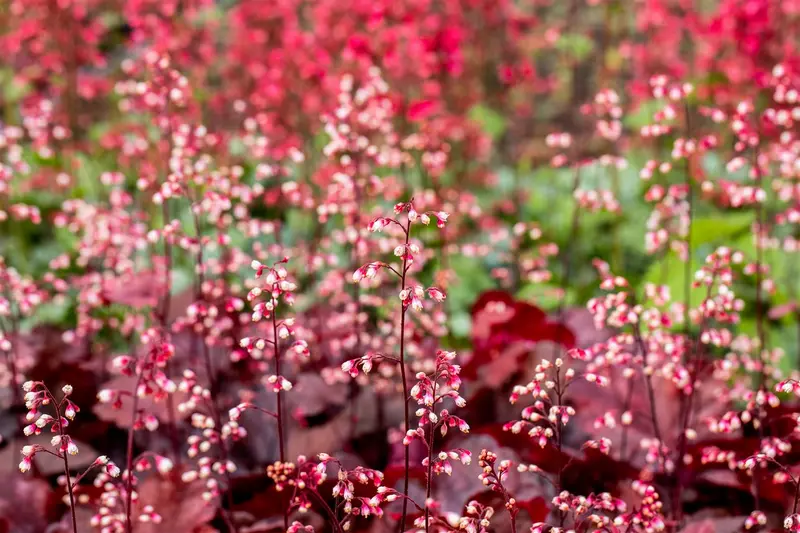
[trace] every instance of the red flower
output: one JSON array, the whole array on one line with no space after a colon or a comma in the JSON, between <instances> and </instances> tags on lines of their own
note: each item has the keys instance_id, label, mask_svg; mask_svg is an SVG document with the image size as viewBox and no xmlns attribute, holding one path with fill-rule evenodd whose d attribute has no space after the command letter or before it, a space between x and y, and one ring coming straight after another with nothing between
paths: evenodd
<instances>
[{"instance_id":1,"label":"red flower","mask_svg":"<svg viewBox=\"0 0 800 533\"><path fill-rule=\"evenodd\" d=\"M411 103L408 108L407 115L408 120L415 122L423 120L429 116L433 112L434 106L434 102L427 100L419 100Z\"/></svg>"}]
</instances>

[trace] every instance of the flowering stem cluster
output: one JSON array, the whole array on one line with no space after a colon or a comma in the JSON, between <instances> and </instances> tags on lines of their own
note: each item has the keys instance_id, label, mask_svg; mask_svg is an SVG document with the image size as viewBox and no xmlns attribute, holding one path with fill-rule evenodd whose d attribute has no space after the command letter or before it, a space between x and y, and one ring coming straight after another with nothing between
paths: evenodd
<instances>
[{"instance_id":1,"label":"flowering stem cluster","mask_svg":"<svg viewBox=\"0 0 800 533\"><path fill-rule=\"evenodd\" d=\"M381 269L389 271L399 279L400 287L399 297L401 301L399 325L399 354L397 358L390 356L368 354L362 357L344 363L341 369L354 376L358 374L358 366L366 373L371 369L373 359L378 358L394 361L399 365L403 401L404 425L404 434L408 436L410 429L410 416L406 353L406 323L408 310L421 311L423 307L423 301L426 295L437 303L443 301L446 296L441 290L435 287L430 287L426 290L420 285L408 286L409 271L420 252L419 246L411 241L412 224L417 223L427 225L434 219L439 229L443 228L449 215L443 212L434 212L418 213L415 209L412 201L399 203L394 206L394 216L406 214L405 224L395 217L378 217L368 226L371 232L381 232L390 227L400 227L403 243L394 247L394 255L402 261L398 268L383 262L371 262L358 268L353 275L353 280L358 283L373 279ZM408 510L408 501L410 457L407 444L404 450L404 470L402 512L399 524L400 531L405 531L405 523Z\"/></svg>"},{"instance_id":2,"label":"flowering stem cluster","mask_svg":"<svg viewBox=\"0 0 800 533\"><path fill-rule=\"evenodd\" d=\"M102 468L109 475L113 477L119 476L121 470L105 456L100 456L82 473L76 479L72 477L68 457L79 454L79 448L69 435L67 428L81 409L68 398L74 392L71 385L63 385L61 399L57 400L44 383L32 381L26 381L23 386L25 404L28 411L25 417L30 424L24 427L25 436L39 435L48 428L53 436L50 443L52 449L37 444L24 446L22 450L22 460L18 467L23 473L31 470L35 456L39 453L43 453L55 456L63 462L66 489L68 496L73 533L78 533L76 514L76 500L74 490L81 479L93 468ZM53 410L54 416L42 411L48 407Z\"/></svg>"}]
</instances>

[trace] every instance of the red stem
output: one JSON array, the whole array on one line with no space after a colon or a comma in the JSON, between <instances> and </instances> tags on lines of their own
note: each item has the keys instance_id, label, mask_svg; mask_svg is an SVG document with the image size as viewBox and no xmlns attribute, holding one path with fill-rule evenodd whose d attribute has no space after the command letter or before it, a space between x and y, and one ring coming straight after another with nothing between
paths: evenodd
<instances>
[{"instance_id":1,"label":"red stem","mask_svg":"<svg viewBox=\"0 0 800 533\"><path fill-rule=\"evenodd\" d=\"M285 455L282 398L282 392L279 390L277 394L277 421L280 459L281 463L285 463L286 459ZM281 377L281 360L280 356L278 330L276 313L277 301L273 299L272 319L273 333L273 342L276 373L279 378ZM289 520L288 507L284 508L284 528L288 529L289 525L288 520Z\"/></svg>"},{"instance_id":2,"label":"red stem","mask_svg":"<svg viewBox=\"0 0 800 533\"><path fill-rule=\"evenodd\" d=\"M634 323L634 339L640 350L643 358L642 363L642 373L648 396L649 410L655 438L659 441L659 450L664 446L664 441L658 424L655 395L652 383L652 377L647 370L647 360L648 350L641 333L640 322ZM664 457L664 466L666 471L666 457ZM662 455L659 451L659 455Z\"/></svg>"},{"instance_id":3,"label":"red stem","mask_svg":"<svg viewBox=\"0 0 800 533\"><path fill-rule=\"evenodd\" d=\"M406 377L405 352L405 325L406 307L403 303L400 322L400 354L399 354L403 394L404 414L404 435L409 431L410 425L410 414L408 401L409 397L408 385ZM407 513L409 486L409 475L410 453L409 446L404 446L404 478L403 505L401 518L399 522L399 532L405 531L405 524ZM406 277L408 265L407 258L403 260L403 267L401 277L401 291L406 290ZM409 220L408 225L405 229L405 244L407 249L409 242L411 221ZM407 257L407 251L404 251L404 257Z\"/></svg>"},{"instance_id":4,"label":"red stem","mask_svg":"<svg viewBox=\"0 0 800 533\"><path fill-rule=\"evenodd\" d=\"M133 533L132 514L133 475L133 455L134 435L138 409L139 397L137 393L142 381L142 372L139 370L136 384L132 394L133 398L131 425L128 431L127 439L126 458L126 469L127 477L125 481L126 493L126 533Z\"/></svg>"},{"instance_id":5,"label":"red stem","mask_svg":"<svg viewBox=\"0 0 800 533\"><path fill-rule=\"evenodd\" d=\"M73 530L73 533L78 533L77 521L75 511L75 501L68 459L68 453L65 451L61 451L61 456L63 460L67 488L70 504L70 511ZM68 437L65 432L62 421L60 407L56 409L56 414L58 421L58 428L61 440L61 444L67 442Z\"/></svg>"},{"instance_id":6,"label":"red stem","mask_svg":"<svg viewBox=\"0 0 800 533\"><path fill-rule=\"evenodd\" d=\"M163 299L160 303L157 316L163 333L167 335L171 301L172 281L171 277L172 263L172 242L165 232L163 236L164 240L165 284ZM176 465L181 465L180 439L178 432L173 394L168 394L166 400L168 416L168 429ZM162 231L169 224L170 218L169 200L165 198L161 204L162 212ZM172 129L169 125L167 135L168 148L167 161L172 150ZM169 376L172 365L171 361L167 361L167 373ZM164 172L169 173L168 164Z\"/></svg>"},{"instance_id":7,"label":"red stem","mask_svg":"<svg viewBox=\"0 0 800 533\"><path fill-rule=\"evenodd\" d=\"M333 512L319 493L318 494L314 489L309 492L316 498L320 505L325 511L327 515L335 532L342 532L343 530L339 521Z\"/></svg>"},{"instance_id":8,"label":"red stem","mask_svg":"<svg viewBox=\"0 0 800 533\"><path fill-rule=\"evenodd\" d=\"M428 444L428 458L426 484L426 495L424 517L425 515L425 529L426 533L429 533L429 521L430 513L428 504L432 491L432 479L433 447L436 428L437 426L431 423ZM435 408L436 398L436 389L438 376L434 376L433 387L433 392L434 404L431 409Z\"/></svg>"},{"instance_id":9,"label":"red stem","mask_svg":"<svg viewBox=\"0 0 800 533\"><path fill-rule=\"evenodd\" d=\"M216 400L218 389L213 369L209 347L204 334L200 339L207 376L211 393L211 413L219 441L221 459L227 466L228 456L227 444L222 435L222 420ZM203 289L204 277L202 233L200 219L194 208L195 202L192 202L192 214L198 242L198 252L196 258L197 283L195 299L200 300L203 296ZM233 507L233 500L231 490L231 481L230 474L226 467L224 476L226 483L226 499L229 510L220 509L229 532L236 533L237 529L231 520L230 513Z\"/></svg>"},{"instance_id":10,"label":"red stem","mask_svg":"<svg viewBox=\"0 0 800 533\"><path fill-rule=\"evenodd\" d=\"M798 503L799 499L800 501L800 480L795 480L795 491L793 505L793 509L792 513L797 515Z\"/></svg>"}]
</instances>

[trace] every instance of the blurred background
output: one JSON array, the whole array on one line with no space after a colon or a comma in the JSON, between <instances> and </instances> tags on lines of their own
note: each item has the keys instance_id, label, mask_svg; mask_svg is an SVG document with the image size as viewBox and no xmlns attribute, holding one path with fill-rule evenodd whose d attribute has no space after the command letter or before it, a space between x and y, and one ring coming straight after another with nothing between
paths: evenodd
<instances>
[{"instance_id":1,"label":"blurred background","mask_svg":"<svg viewBox=\"0 0 800 533\"><path fill-rule=\"evenodd\" d=\"M399 404L390 398L398 377L389 369L376 382L344 380L338 366L366 350L397 349L396 284L386 278L363 290L352 285L352 272L364 263L393 257L394 235L376 238L365 229L371 221L412 196L420 211L449 212L446 228L424 227L415 236L423 250L413 275L421 285L442 287L448 298L409 326L415 369L440 347L458 350L465 370L477 449L489 442L523 458L531 447L502 441L500 425L515 415L505 398L553 344L589 348L614 334L596 326L585 306L601 292L602 261L641 294L647 282L667 286L675 301L698 305L704 293L686 280L719 245L741 251L767 267L771 282L762 295L742 267L735 294L745 303L731 334L755 336L766 326L779 374L795 372L800 344L796 115L774 128L755 125L775 176L761 212L740 198L753 176L732 124L748 111L797 111L788 92L800 73L800 0L0 0L0 276L4 297L0 299L2 427L9 467L17 469L21 377L74 386L82 420L74 425L77 439L124 465L132 406L98 404L100 390L133 391L133 378L115 375L114 357L144 350L141 335L148 327L169 333L177 350L167 372L177 380L189 368L218 396L222 412L246 399L274 409L275 395L260 384L273 362L242 351L239 340L249 334L246 294L253 286L251 260L271 264L285 256L296 285L296 337L310 344L310 360L292 362L291 455L338 451L397 477ZM242 473L224 506L241 513L253 533L275 527L269 480L258 475L278 454L274 423L254 416L243 420L251 435L231 453ZM38 465L44 485L8 485L0 495L5 531L42 531L61 520L57 466ZM144 409L161 422L162 431L136 431L136 449L180 456L191 428L171 404L155 402ZM698 490L694 510L730 506L743 514L753 500L747 483L712 479L713 491ZM170 531L187 532L222 524L216 509L193 513L200 493L179 497ZM476 487L476 475L462 479L463 489L441 492L448 510L459 511ZM573 438L578 450L603 410L584 392L587 414ZM622 470L591 463L593 489L608 489ZM692 161L672 157L680 137L708 144ZM628 405L644 391L631 388L596 400L606 406ZM549 488L520 484L531 502L546 501ZM33 497L38 501L29 520L8 511ZM680 102L665 112L665 93L682 90ZM502 302L517 315L492 317L495 302ZM643 453L618 460L635 469L643 467ZM153 502L175 487L150 487ZM208 349L213 364L205 368L199 354ZM575 479L589 480L588 470L576 470ZM686 191L694 191L695 203L687 208ZM529 521L542 510L531 503ZM691 245L686 249L688 213Z\"/></svg>"}]
</instances>

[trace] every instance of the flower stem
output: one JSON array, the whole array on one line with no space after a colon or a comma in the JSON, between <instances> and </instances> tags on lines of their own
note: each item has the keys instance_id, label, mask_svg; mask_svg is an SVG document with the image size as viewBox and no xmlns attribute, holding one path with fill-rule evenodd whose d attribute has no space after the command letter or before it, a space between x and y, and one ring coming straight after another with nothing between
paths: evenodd
<instances>
[{"instance_id":1,"label":"flower stem","mask_svg":"<svg viewBox=\"0 0 800 533\"><path fill-rule=\"evenodd\" d=\"M133 475L133 455L134 437L136 421L138 409L139 397L137 393L142 379L142 373L140 369L135 388L133 391L133 402L131 424L128 430L126 454L126 473L127 477L125 481L126 493L126 533L133 533L132 514Z\"/></svg>"},{"instance_id":2,"label":"flower stem","mask_svg":"<svg viewBox=\"0 0 800 533\"><path fill-rule=\"evenodd\" d=\"M404 417L404 435L409 431L410 425L409 394L408 386L406 376L405 351L405 330L406 306L403 304L400 321L400 341L399 354L403 395ZM407 513L409 486L409 475L410 453L409 446L404 446L404 475L403 504L401 518L399 522L399 532L405 531L405 524ZM406 290L406 277L408 266L408 258L403 259L403 267L401 277L401 291ZM409 220L408 225L405 229L405 245L408 246L409 242L411 221Z\"/></svg>"},{"instance_id":3,"label":"flower stem","mask_svg":"<svg viewBox=\"0 0 800 533\"><path fill-rule=\"evenodd\" d=\"M67 488L70 504L70 511L73 530L73 533L78 533L77 521L75 511L75 501L71 478L70 477L70 472L68 458L66 453L62 452L62 454L64 465L64 469L67 480Z\"/></svg>"},{"instance_id":4,"label":"flower stem","mask_svg":"<svg viewBox=\"0 0 800 533\"><path fill-rule=\"evenodd\" d=\"M432 491L432 470L434 447L433 448L436 428L436 425L431 423L428 444L428 458L426 482L426 491L425 510L424 514L425 518L425 529L426 533L429 533L429 529L430 525L429 521L430 517L430 513L428 503L430 499ZM438 376L434 376L432 396L434 399L434 405L435 407L437 382Z\"/></svg>"},{"instance_id":5,"label":"flower stem","mask_svg":"<svg viewBox=\"0 0 800 533\"><path fill-rule=\"evenodd\" d=\"M66 479L67 490L70 503L70 511L73 530L73 533L78 533L77 521L75 511L75 500L70 472L68 457L68 452L65 450L60 452L63 460ZM64 426L62 421L60 409L56 409L56 413L58 420L58 429L62 445L67 442L68 438L64 430Z\"/></svg>"},{"instance_id":6,"label":"flower stem","mask_svg":"<svg viewBox=\"0 0 800 533\"><path fill-rule=\"evenodd\" d=\"M220 391L215 375L205 331L199 339L211 394L210 409L212 418L219 441L219 448L222 461L226 463L225 473L227 510L221 507L221 512L228 528L231 533L236 533L237 529L230 516L233 506L233 497L231 491L231 478L227 468L228 456L229 458L227 444L222 435L222 419L216 398ZM203 300L203 287L205 279L204 273L202 225L198 212L195 208L196 202L192 201L191 211L198 243L195 266L196 276L195 301Z\"/></svg>"},{"instance_id":7,"label":"flower stem","mask_svg":"<svg viewBox=\"0 0 800 533\"><path fill-rule=\"evenodd\" d=\"M282 391L277 392L277 422L279 446L279 454L281 463L286 462L284 443L283 411L282 402ZM273 335L273 342L276 374L280 379L281 375L281 362L279 346L278 326L275 307L277 306L277 301L273 299L272 319ZM284 529L288 529L289 523L288 505L284 510L283 516L284 518Z\"/></svg>"},{"instance_id":8,"label":"flower stem","mask_svg":"<svg viewBox=\"0 0 800 533\"><path fill-rule=\"evenodd\" d=\"M342 530L341 524L331 509L327 504L322 496L315 490L311 490L310 492L317 500L320 505L325 511L331 523L332 528L334 532L341 532Z\"/></svg>"}]
</instances>

